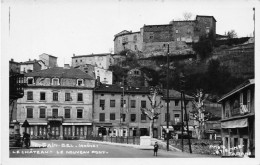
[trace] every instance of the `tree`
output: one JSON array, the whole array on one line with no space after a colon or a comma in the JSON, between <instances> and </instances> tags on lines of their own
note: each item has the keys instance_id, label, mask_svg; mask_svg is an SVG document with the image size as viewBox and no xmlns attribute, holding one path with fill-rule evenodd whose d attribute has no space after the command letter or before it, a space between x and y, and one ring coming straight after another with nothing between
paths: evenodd
<instances>
[{"instance_id":1,"label":"tree","mask_svg":"<svg viewBox=\"0 0 260 165\"><path fill-rule=\"evenodd\" d=\"M192 103L193 103L193 111L191 112L192 114L192 120L196 121L195 122L194 124L195 126L197 137L198 139L202 139L205 131L205 123L208 119L208 114L206 114L204 104L204 102L207 97L207 95L203 94L202 90L200 89L201 90L197 90L197 92L194 96L195 99L194 99Z\"/></svg>"},{"instance_id":2,"label":"tree","mask_svg":"<svg viewBox=\"0 0 260 165\"><path fill-rule=\"evenodd\" d=\"M143 114L147 116L149 118L150 122L150 137L153 138L154 122L155 119L158 119L158 116L161 114L159 113L160 109L164 106L161 105L161 99L160 101L157 105L156 100L157 96L160 92L160 88L157 86L153 88L151 88L151 96L148 95L148 99L149 99L151 105L151 109L141 107L141 109L140 109L142 113Z\"/></svg>"},{"instance_id":3,"label":"tree","mask_svg":"<svg viewBox=\"0 0 260 165\"><path fill-rule=\"evenodd\" d=\"M189 12L184 12L183 15L185 21L191 20L191 18L193 14Z\"/></svg>"},{"instance_id":4,"label":"tree","mask_svg":"<svg viewBox=\"0 0 260 165\"><path fill-rule=\"evenodd\" d=\"M237 32L236 34L235 30L231 30L227 32L227 36L229 39L233 38L237 38Z\"/></svg>"}]
</instances>

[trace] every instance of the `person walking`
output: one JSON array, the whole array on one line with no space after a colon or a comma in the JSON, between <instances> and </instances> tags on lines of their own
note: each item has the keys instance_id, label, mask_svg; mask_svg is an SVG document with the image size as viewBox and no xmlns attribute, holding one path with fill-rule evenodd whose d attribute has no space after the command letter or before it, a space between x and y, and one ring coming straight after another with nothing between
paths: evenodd
<instances>
[{"instance_id":1,"label":"person walking","mask_svg":"<svg viewBox=\"0 0 260 165\"><path fill-rule=\"evenodd\" d=\"M26 148L28 149L30 146L30 135L28 133L24 132L23 132L23 136L22 140L23 140Z\"/></svg>"},{"instance_id":2,"label":"person walking","mask_svg":"<svg viewBox=\"0 0 260 165\"><path fill-rule=\"evenodd\" d=\"M157 154L159 146L157 142L155 142L154 147L154 156L157 156Z\"/></svg>"}]
</instances>

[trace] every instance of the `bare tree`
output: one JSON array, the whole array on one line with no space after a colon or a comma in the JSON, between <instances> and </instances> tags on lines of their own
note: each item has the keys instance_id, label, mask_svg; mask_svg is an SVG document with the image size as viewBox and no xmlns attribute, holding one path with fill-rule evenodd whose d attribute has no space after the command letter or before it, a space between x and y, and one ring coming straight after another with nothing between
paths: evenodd
<instances>
[{"instance_id":1,"label":"bare tree","mask_svg":"<svg viewBox=\"0 0 260 165\"><path fill-rule=\"evenodd\" d=\"M197 90L197 92L194 96L195 99L193 101L193 108L194 108L192 112L191 111L193 119L192 117L191 119L195 121L194 123L196 131L197 137L199 139L203 138L203 135L205 131L205 123L208 119L207 113L205 112L204 101L206 100L207 96L208 95L203 94L202 90L200 89L201 90Z\"/></svg>"},{"instance_id":2,"label":"bare tree","mask_svg":"<svg viewBox=\"0 0 260 165\"><path fill-rule=\"evenodd\" d=\"M227 32L227 36L229 39L232 38L237 38L237 32L236 34L235 30L231 30Z\"/></svg>"},{"instance_id":3,"label":"bare tree","mask_svg":"<svg viewBox=\"0 0 260 165\"><path fill-rule=\"evenodd\" d=\"M191 18L193 14L189 12L184 12L183 15L185 21L190 20L191 20Z\"/></svg>"},{"instance_id":4,"label":"bare tree","mask_svg":"<svg viewBox=\"0 0 260 165\"><path fill-rule=\"evenodd\" d=\"M160 88L158 87L156 87L151 90L151 95L148 95L148 99L149 99L151 105L151 109L141 107L142 114L144 114L149 118L150 122L150 137L153 138L154 122L155 119L158 119L158 116L161 114L159 113L160 109L164 106L161 105L161 99L160 101L157 105L156 100L156 99L160 91Z\"/></svg>"}]
</instances>

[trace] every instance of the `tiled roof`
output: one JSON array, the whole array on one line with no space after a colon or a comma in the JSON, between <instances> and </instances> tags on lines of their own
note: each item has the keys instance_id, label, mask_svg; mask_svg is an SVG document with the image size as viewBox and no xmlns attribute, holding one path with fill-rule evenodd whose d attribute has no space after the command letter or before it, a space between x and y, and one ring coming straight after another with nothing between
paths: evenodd
<instances>
[{"instance_id":1,"label":"tiled roof","mask_svg":"<svg viewBox=\"0 0 260 165\"><path fill-rule=\"evenodd\" d=\"M105 84L101 84L100 87L96 88L95 91L96 92L113 93L122 93L123 91L123 86L117 85L111 85ZM149 94L150 92L149 87L129 87L125 86L124 88L124 92L128 93L132 93Z\"/></svg>"},{"instance_id":2,"label":"tiled roof","mask_svg":"<svg viewBox=\"0 0 260 165\"><path fill-rule=\"evenodd\" d=\"M251 85L254 85L255 83L255 79L250 79L246 81L238 86L234 89L228 93L222 96L218 101L219 102L220 102L232 95Z\"/></svg>"},{"instance_id":3,"label":"tiled roof","mask_svg":"<svg viewBox=\"0 0 260 165\"><path fill-rule=\"evenodd\" d=\"M201 15L197 15L196 18L197 21L197 17L210 17L214 19L215 21L216 22L217 22L215 18L213 17L215 16L211 16Z\"/></svg>"},{"instance_id":4,"label":"tiled roof","mask_svg":"<svg viewBox=\"0 0 260 165\"><path fill-rule=\"evenodd\" d=\"M172 89L170 90L169 91L169 99L180 99L181 97L181 93L178 91ZM163 99L166 99L167 97L167 91L168 90L164 89L163 94ZM185 99L188 100L193 100L193 97L190 96L185 94Z\"/></svg>"},{"instance_id":5,"label":"tiled roof","mask_svg":"<svg viewBox=\"0 0 260 165\"><path fill-rule=\"evenodd\" d=\"M40 61L43 62L42 60L30 60L32 61L21 62L21 66L23 64L32 64L40 62Z\"/></svg>"},{"instance_id":6,"label":"tiled roof","mask_svg":"<svg viewBox=\"0 0 260 165\"><path fill-rule=\"evenodd\" d=\"M55 68L51 68L43 70L32 72L27 73L26 72L25 77L49 77L66 78L76 78L89 79L93 79L92 77L79 69L72 68L68 69L64 69L63 67L53 67Z\"/></svg>"},{"instance_id":7,"label":"tiled roof","mask_svg":"<svg viewBox=\"0 0 260 165\"><path fill-rule=\"evenodd\" d=\"M111 53L102 53L100 54L94 54L84 55L80 55L74 56L71 58L76 58L85 57L89 57L100 56L104 56L111 55Z\"/></svg>"}]
</instances>

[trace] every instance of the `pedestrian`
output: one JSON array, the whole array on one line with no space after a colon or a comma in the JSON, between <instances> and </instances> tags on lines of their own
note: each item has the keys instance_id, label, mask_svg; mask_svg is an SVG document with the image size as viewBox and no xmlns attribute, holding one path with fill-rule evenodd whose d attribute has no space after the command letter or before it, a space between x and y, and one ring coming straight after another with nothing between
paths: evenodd
<instances>
[{"instance_id":1,"label":"pedestrian","mask_svg":"<svg viewBox=\"0 0 260 165\"><path fill-rule=\"evenodd\" d=\"M30 145L30 135L28 133L24 132L23 131L23 136L22 140L23 140L26 148L28 149Z\"/></svg>"},{"instance_id":2,"label":"pedestrian","mask_svg":"<svg viewBox=\"0 0 260 165\"><path fill-rule=\"evenodd\" d=\"M157 142L155 142L154 147L154 156L157 156L157 154L159 146Z\"/></svg>"}]
</instances>

